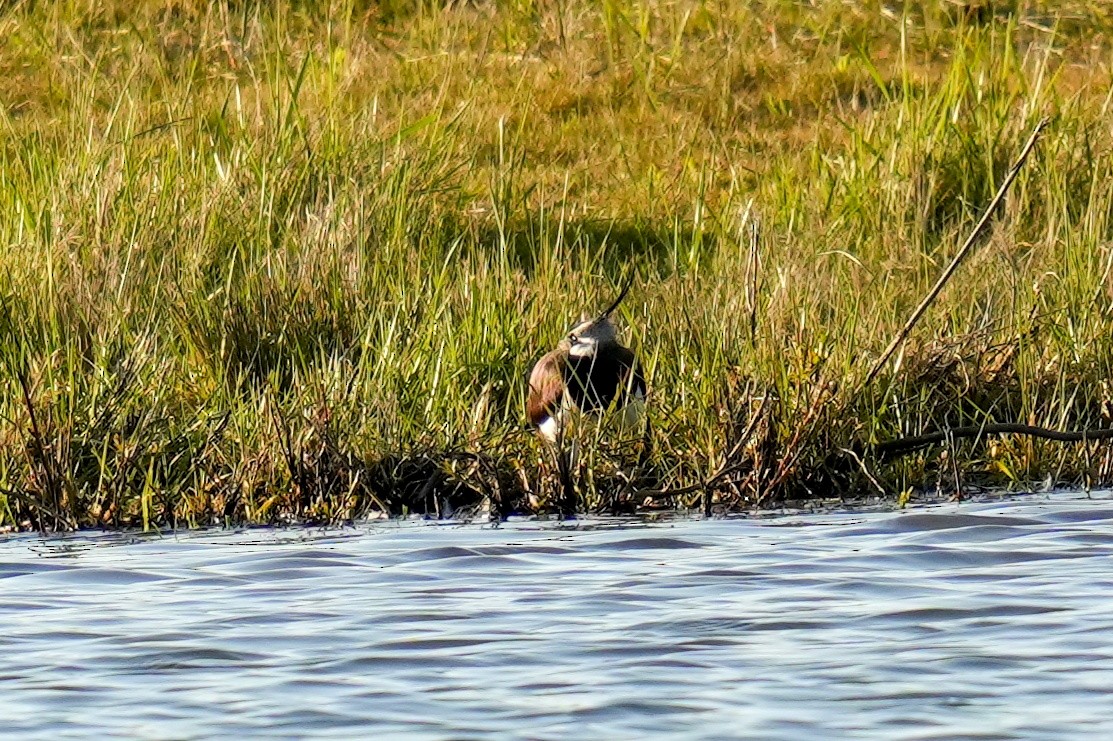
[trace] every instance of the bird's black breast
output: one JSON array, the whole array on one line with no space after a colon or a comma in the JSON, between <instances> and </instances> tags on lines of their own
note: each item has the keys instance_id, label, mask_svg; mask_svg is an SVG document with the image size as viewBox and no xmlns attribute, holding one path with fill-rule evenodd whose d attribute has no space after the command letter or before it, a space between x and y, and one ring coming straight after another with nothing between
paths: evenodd
<instances>
[{"instance_id":1,"label":"bird's black breast","mask_svg":"<svg viewBox=\"0 0 1113 741\"><path fill-rule=\"evenodd\" d=\"M567 391L575 405L582 411L591 412L608 409L618 397L620 405L624 399L631 372L635 373L634 390L644 390L636 370L636 362L631 351L623 346L584 357L569 357L566 378Z\"/></svg>"}]
</instances>

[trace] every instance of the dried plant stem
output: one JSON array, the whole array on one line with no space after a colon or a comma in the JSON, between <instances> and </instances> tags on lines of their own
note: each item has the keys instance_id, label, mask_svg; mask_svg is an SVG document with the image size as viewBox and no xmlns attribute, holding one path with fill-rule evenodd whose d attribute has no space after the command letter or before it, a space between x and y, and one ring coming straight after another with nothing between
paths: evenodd
<instances>
[{"instance_id":1,"label":"dried plant stem","mask_svg":"<svg viewBox=\"0 0 1113 741\"><path fill-rule=\"evenodd\" d=\"M903 327L892 340L867 374L863 387L868 386L900 346L931 305L936 299L955 272L971 251L976 241L988 224L992 215L1012 185L1049 120L1045 116L1035 127L1019 156L979 221L949 265L917 307Z\"/></svg>"},{"instance_id":2,"label":"dried plant stem","mask_svg":"<svg viewBox=\"0 0 1113 741\"><path fill-rule=\"evenodd\" d=\"M1025 424L1013 423L997 423L981 425L957 427L917 436L901 438L884 442L876 446L875 451L881 458L891 458L910 453L928 446L951 440L974 438L994 434L1021 434L1053 441L1071 443L1083 443L1092 441L1113 439L1113 428L1105 428L1075 431L1062 431Z\"/></svg>"}]
</instances>

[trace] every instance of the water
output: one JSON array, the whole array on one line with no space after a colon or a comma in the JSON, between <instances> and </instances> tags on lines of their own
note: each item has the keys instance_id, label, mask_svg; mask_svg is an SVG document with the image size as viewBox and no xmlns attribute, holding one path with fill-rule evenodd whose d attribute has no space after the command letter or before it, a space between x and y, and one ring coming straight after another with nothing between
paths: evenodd
<instances>
[{"instance_id":1,"label":"water","mask_svg":"<svg viewBox=\"0 0 1113 741\"><path fill-rule=\"evenodd\" d=\"M902 738L907 739L1110 738L1113 728L1113 500L1057 495L1011 501L943 505L905 512L835 513L746 520L557 524L522 522L498 526L396 523L341 530L263 530L152 537L93 535L49 539L21 536L0 541L0 726L8 737L124 736L138 738L388 736L419 738Z\"/></svg>"}]
</instances>

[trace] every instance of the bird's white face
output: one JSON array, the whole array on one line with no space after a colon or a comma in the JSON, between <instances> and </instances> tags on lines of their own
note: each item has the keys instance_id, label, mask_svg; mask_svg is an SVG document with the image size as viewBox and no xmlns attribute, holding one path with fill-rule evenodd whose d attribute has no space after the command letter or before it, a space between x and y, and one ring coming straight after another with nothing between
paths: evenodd
<instances>
[{"instance_id":1,"label":"bird's white face","mask_svg":"<svg viewBox=\"0 0 1113 741\"><path fill-rule=\"evenodd\" d=\"M588 357L594 354L601 345L617 343L616 329L607 317L599 320L584 321L571 330L567 338L570 347L569 354L575 357Z\"/></svg>"}]
</instances>

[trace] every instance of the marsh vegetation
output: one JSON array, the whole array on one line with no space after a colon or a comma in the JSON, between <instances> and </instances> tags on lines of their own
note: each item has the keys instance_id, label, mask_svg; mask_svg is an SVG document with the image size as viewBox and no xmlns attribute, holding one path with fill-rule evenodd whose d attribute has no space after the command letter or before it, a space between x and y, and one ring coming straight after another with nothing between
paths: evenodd
<instances>
[{"instance_id":1,"label":"marsh vegetation","mask_svg":"<svg viewBox=\"0 0 1113 741\"><path fill-rule=\"evenodd\" d=\"M604 306L627 274L638 277L617 318L625 340L638 348L650 388L651 448L605 437L581 458L578 507L600 512L639 506L742 508L793 498L876 492L895 497L974 484L1025 487L1040 481L1086 485L1113 480L1113 448L1097 441L1068 444L1013 435L975 436L892 458L870 454L877 442L964 426L1017 422L1070 430L1113 426L1113 276L1110 112L1113 12L1102 2L885 3L849 0L731 3L674 0L262 3L67 0L0 4L0 521L13 527L192 526L215 522L338 521L378 513L439 512L492 500L499 511L545 509L557 485L547 452L524 426L525 373L582 312ZM974 252L875 380L864 376L976 223L1037 120L1050 117L1041 141Z\"/></svg>"}]
</instances>

